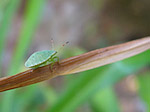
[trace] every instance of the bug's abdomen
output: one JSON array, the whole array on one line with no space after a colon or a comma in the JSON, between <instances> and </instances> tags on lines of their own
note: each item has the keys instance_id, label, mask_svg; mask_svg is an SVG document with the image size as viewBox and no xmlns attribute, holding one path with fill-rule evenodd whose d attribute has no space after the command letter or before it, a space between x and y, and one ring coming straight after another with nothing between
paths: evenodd
<instances>
[{"instance_id":1,"label":"bug's abdomen","mask_svg":"<svg viewBox=\"0 0 150 112\"><path fill-rule=\"evenodd\" d=\"M36 52L30 56L28 60L26 61L25 65L26 67L30 67L30 68L44 63L49 59L50 59L53 54L57 52L56 51L52 51L46 50L47 51L42 51Z\"/></svg>"}]
</instances>

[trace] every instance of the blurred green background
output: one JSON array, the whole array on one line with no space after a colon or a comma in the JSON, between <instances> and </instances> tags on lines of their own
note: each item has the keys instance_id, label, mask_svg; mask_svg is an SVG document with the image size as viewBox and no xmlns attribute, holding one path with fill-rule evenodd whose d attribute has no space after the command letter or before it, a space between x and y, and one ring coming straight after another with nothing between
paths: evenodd
<instances>
[{"instance_id":1,"label":"blurred green background","mask_svg":"<svg viewBox=\"0 0 150 112\"><path fill-rule=\"evenodd\" d=\"M51 49L50 39L54 38L55 48L58 49L64 43L67 41L71 42L58 54L61 59L77 55L92 50L125 42L150 35L149 28L150 30L150 1L148 0L139 1L135 0L67 0L0 0L0 77L12 75L27 70L24 66L24 63L33 52L47 49ZM150 58L150 51L145 52L130 58L108 65L91 70L75 74L58 77L53 79L29 86L0 93L0 112L150 112Z\"/></svg>"}]
</instances>

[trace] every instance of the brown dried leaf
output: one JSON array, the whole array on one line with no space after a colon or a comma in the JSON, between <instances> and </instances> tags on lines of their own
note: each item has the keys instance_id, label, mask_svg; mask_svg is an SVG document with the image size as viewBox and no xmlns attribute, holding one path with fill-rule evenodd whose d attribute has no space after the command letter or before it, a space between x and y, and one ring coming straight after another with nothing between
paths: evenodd
<instances>
[{"instance_id":1,"label":"brown dried leaf","mask_svg":"<svg viewBox=\"0 0 150 112\"><path fill-rule=\"evenodd\" d=\"M136 40L122 44L109 47L103 48L88 52L87 53L65 59L57 63L53 66L53 71L51 71L50 66L50 65L38 68L34 70L31 69L12 76L1 78L0 79L0 91L5 91L10 89L17 88L33 84L39 82L49 79L53 78L60 75L65 75L79 72L87 70L101 66L115 62L129 57L133 56L149 49L150 49L150 37L145 37L147 38L144 38Z\"/></svg>"}]
</instances>

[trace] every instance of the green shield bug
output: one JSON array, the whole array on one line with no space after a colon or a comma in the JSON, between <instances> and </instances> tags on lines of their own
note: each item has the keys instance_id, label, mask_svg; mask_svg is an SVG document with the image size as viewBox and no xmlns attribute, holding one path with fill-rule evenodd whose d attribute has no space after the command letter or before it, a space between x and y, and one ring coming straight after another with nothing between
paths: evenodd
<instances>
[{"instance_id":1,"label":"green shield bug","mask_svg":"<svg viewBox=\"0 0 150 112\"><path fill-rule=\"evenodd\" d=\"M56 56L55 56L57 52L52 50L42 50L44 51L39 51L32 54L25 63L25 66L33 69L44 66L50 64L54 65L53 64L55 63L55 59L57 59L58 62L59 60L60 59Z\"/></svg>"},{"instance_id":2,"label":"green shield bug","mask_svg":"<svg viewBox=\"0 0 150 112\"><path fill-rule=\"evenodd\" d=\"M51 50L42 50L44 51L39 51L32 54L25 63L25 66L29 68L35 69L39 67L42 67L46 65L51 64L51 70L53 65L57 60L59 63L59 58L57 55L56 57L57 51ZM66 45L68 43L70 42L66 42ZM61 45L64 46L65 44ZM53 48L53 43L52 45ZM53 42L53 40L51 41Z\"/></svg>"}]
</instances>

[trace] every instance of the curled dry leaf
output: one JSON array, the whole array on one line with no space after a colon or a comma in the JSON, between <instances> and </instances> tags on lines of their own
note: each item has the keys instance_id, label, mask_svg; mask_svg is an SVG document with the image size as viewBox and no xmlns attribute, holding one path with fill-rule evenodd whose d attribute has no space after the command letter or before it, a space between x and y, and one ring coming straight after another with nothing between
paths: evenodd
<instances>
[{"instance_id":1,"label":"curled dry leaf","mask_svg":"<svg viewBox=\"0 0 150 112\"><path fill-rule=\"evenodd\" d=\"M9 90L15 88L17 88L33 84L39 82L56 77L57 76L70 74L79 72L87 70L101 66L115 62L129 57L133 56L149 49L150 49L150 37L145 37L147 38L144 38L121 44L95 50L76 56L68 58L63 60L58 63L55 63L53 67L53 71L51 70L50 65L38 68L34 70L31 69L12 76L1 78L0 79L0 92L3 91Z\"/></svg>"}]
</instances>

